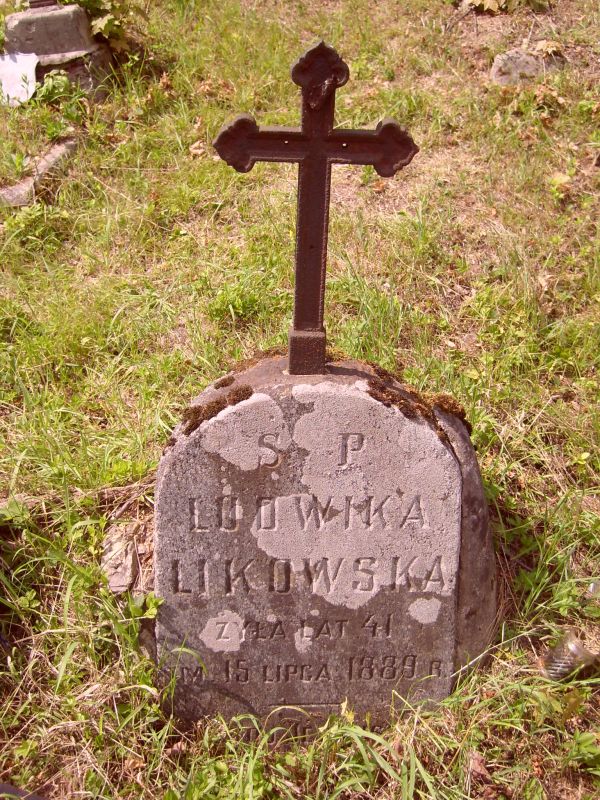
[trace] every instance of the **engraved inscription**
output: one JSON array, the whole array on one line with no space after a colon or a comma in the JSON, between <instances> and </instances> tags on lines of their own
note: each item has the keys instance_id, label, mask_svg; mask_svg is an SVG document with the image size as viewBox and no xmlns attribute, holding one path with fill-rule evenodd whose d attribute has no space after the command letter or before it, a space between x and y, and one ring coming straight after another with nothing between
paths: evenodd
<instances>
[{"instance_id":1,"label":"engraved inscription","mask_svg":"<svg viewBox=\"0 0 600 800\"><path fill-rule=\"evenodd\" d=\"M340 435L340 456L339 465L342 466L351 463L350 458L350 454L354 452L358 452L363 449L364 443L364 438L363 434L357 433L345 433Z\"/></svg>"},{"instance_id":2,"label":"engraved inscription","mask_svg":"<svg viewBox=\"0 0 600 800\"><path fill-rule=\"evenodd\" d=\"M317 529L321 528L329 521L340 512L331 508L332 500L330 496L323 505L316 496L312 495L311 497L298 496L294 497L299 522L303 531L307 529L311 521Z\"/></svg>"},{"instance_id":3,"label":"engraved inscription","mask_svg":"<svg viewBox=\"0 0 600 800\"><path fill-rule=\"evenodd\" d=\"M259 435L259 465L271 468L279 467L281 460L281 455L278 448L279 440L279 436L275 434L267 434Z\"/></svg>"},{"instance_id":4,"label":"engraved inscription","mask_svg":"<svg viewBox=\"0 0 600 800\"><path fill-rule=\"evenodd\" d=\"M237 497L237 519L242 511L247 511L253 518L256 531L279 530L279 519L285 519L289 528L293 525L303 532L319 531L325 534L347 531L394 529L412 531L425 531L430 529L429 516L424 499L418 494L405 494L398 489L394 495L366 496L347 495L343 497L335 497L331 495L320 496L304 494L269 497L245 498L243 509ZM195 513L192 524L192 530L205 531L210 530L211 520L207 514L202 515L202 509L196 510L193 499L190 506ZM228 498L215 498L215 508L233 501ZM233 529L230 524L222 527L226 530Z\"/></svg>"},{"instance_id":5,"label":"engraved inscription","mask_svg":"<svg viewBox=\"0 0 600 800\"><path fill-rule=\"evenodd\" d=\"M301 638L310 641L315 641L323 638L328 639L342 639L346 634L349 619L340 619L326 620L301 620L300 634Z\"/></svg>"},{"instance_id":6,"label":"engraved inscription","mask_svg":"<svg viewBox=\"0 0 600 800\"><path fill-rule=\"evenodd\" d=\"M379 621L373 615L369 615L368 617L362 625L362 628L370 632L371 638L391 638L393 614L389 613L383 620Z\"/></svg>"},{"instance_id":7,"label":"engraved inscription","mask_svg":"<svg viewBox=\"0 0 600 800\"><path fill-rule=\"evenodd\" d=\"M406 591L424 596L444 596L448 591L447 569L441 555L429 559L419 556L378 558L371 555L362 555L355 558L306 558L296 561L288 559L248 559L238 558L210 561L204 558L195 558L190 560L172 559L170 567L170 589L173 594L212 597L266 592L285 595L298 588L311 593L326 596L342 591L370 597L381 591Z\"/></svg>"},{"instance_id":8,"label":"engraved inscription","mask_svg":"<svg viewBox=\"0 0 600 800\"><path fill-rule=\"evenodd\" d=\"M201 498L189 498L190 530L194 533L205 534L215 530L234 532L239 530L239 524L245 510L254 519L256 531L278 531L280 517L292 504L300 531L318 530L325 533L340 530L383 530L392 527L411 530L426 530L430 528L429 517L421 495L404 495L399 489L395 495L357 497L350 494L339 500L331 496L320 498L315 495L292 495L281 497L270 497L244 498L243 504L241 498L229 495L218 496L208 503Z\"/></svg>"},{"instance_id":9,"label":"engraved inscription","mask_svg":"<svg viewBox=\"0 0 600 800\"><path fill-rule=\"evenodd\" d=\"M432 660L430 663L429 675L433 677L442 677L442 662L439 660Z\"/></svg>"},{"instance_id":10,"label":"engraved inscription","mask_svg":"<svg viewBox=\"0 0 600 800\"><path fill-rule=\"evenodd\" d=\"M188 595L192 594L205 595L207 591L207 563L205 558L199 558L193 563L186 566L178 559L171 560L171 591L175 594L181 594Z\"/></svg>"},{"instance_id":11,"label":"engraved inscription","mask_svg":"<svg viewBox=\"0 0 600 800\"><path fill-rule=\"evenodd\" d=\"M377 559L370 557L362 557L355 559L353 567L356 574L361 576L360 579L353 580L352 584L352 588L359 591L372 592L374 587L374 577L375 573L372 568L377 564Z\"/></svg>"},{"instance_id":12,"label":"engraved inscription","mask_svg":"<svg viewBox=\"0 0 600 800\"><path fill-rule=\"evenodd\" d=\"M331 591L337 579L344 560L343 558L332 560L330 566L330 559L326 557L312 563L309 559L304 559L304 575L306 579L307 587L316 592L320 588L327 593Z\"/></svg>"},{"instance_id":13,"label":"engraved inscription","mask_svg":"<svg viewBox=\"0 0 600 800\"><path fill-rule=\"evenodd\" d=\"M374 679L390 680L397 680L401 678L410 679L415 676L417 656L411 654L406 656L386 655L377 657L368 655L356 657L349 657L348 662L348 680L370 681Z\"/></svg>"},{"instance_id":14,"label":"engraved inscription","mask_svg":"<svg viewBox=\"0 0 600 800\"><path fill-rule=\"evenodd\" d=\"M268 591L284 594L289 592L291 588L291 574L292 576L291 562L286 559L270 559L269 566Z\"/></svg>"},{"instance_id":15,"label":"engraved inscription","mask_svg":"<svg viewBox=\"0 0 600 800\"><path fill-rule=\"evenodd\" d=\"M262 663L251 666L249 660L243 658L225 659L214 674L210 674L204 665L198 664L191 666L179 664L176 670L177 680L185 684L197 684L220 677L226 683L243 683L256 682L265 684L278 683L315 683L330 682L344 677L351 682L393 681L410 680L416 678L442 678L446 672L447 667L443 659L431 659L415 654L398 655L397 654L372 655L350 656L346 664L346 674L336 672L328 661L320 661L313 663L304 662ZM310 703L310 707L330 704Z\"/></svg>"},{"instance_id":16,"label":"engraved inscription","mask_svg":"<svg viewBox=\"0 0 600 800\"><path fill-rule=\"evenodd\" d=\"M214 499L209 505L200 498L190 498L189 504L190 530L194 533L207 533L212 530L235 531L239 529L240 512L241 506L239 498L228 495L224 495Z\"/></svg>"},{"instance_id":17,"label":"engraved inscription","mask_svg":"<svg viewBox=\"0 0 600 800\"><path fill-rule=\"evenodd\" d=\"M331 681L331 675L329 667L327 663L315 664L305 664L287 663L285 664L263 664L261 672L263 683L276 683L283 682L288 683L296 681L304 683Z\"/></svg>"},{"instance_id":18,"label":"engraved inscription","mask_svg":"<svg viewBox=\"0 0 600 800\"><path fill-rule=\"evenodd\" d=\"M261 640L269 641L279 639L285 639L286 635L283 623L280 619L273 622L266 622L253 619L247 619L244 623L245 638L256 641Z\"/></svg>"},{"instance_id":19,"label":"engraved inscription","mask_svg":"<svg viewBox=\"0 0 600 800\"><path fill-rule=\"evenodd\" d=\"M262 497L257 500L257 530L270 530L272 531L277 529L277 506L276 499L269 497Z\"/></svg>"},{"instance_id":20,"label":"engraved inscription","mask_svg":"<svg viewBox=\"0 0 600 800\"><path fill-rule=\"evenodd\" d=\"M386 503L392 499L389 496L385 497L380 502L376 502L371 495L362 501L356 502L353 497L348 496L345 498L344 517L344 526L346 530L352 527L360 526L370 529L377 523L383 528L386 528L388 524L384 515L384 508Z\"/></svg>"},{"instance_id":21,"label":"engraved inscription","mask_svg":"<svg viewBox=\"0 0 600 800\"><path fill-rule=\"evenodd\" d=\"M235 564L235 559L230 559L225 561L225 594L231 594L239 588L244 593L249 593L251 587L246 572L254 562L254 559L250 559L242 566L238 568Z\"/></svg>"}]
</instances>

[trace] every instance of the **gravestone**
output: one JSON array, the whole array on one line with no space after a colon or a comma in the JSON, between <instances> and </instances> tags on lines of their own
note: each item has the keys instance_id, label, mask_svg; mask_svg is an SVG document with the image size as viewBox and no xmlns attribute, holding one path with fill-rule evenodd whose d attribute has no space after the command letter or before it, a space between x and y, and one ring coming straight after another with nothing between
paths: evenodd
<instances>
[{"instance_id":1,"label":"gravestone","mask_svg":"<svg viewBox=\"0 0 600 800\"><path fill-rule=\"evenodd\" d=\"M5 47L8 54L35 54L38 58L37 77L40 82L49 71L61 68L86 91L93 91L106 76L112 61L109 48L93 38L88 17L84 9L76 5L61 6L54 0L30 0L29 9L6 16Z\"/></svg>"},{"instance_id":2,"label":"gravestone","mask_svg":"<svg viewBox=\"0 0 600 800\"><path fill-rule=\"evenodd\" d=\"M291 77L302 88L302 128L258 128L252 117L242 116L221 132L215 143L218 153L239 171L247 171L257 159L299 162L299 186L295 310L288 357L266 357L216 382L194 400L164 451L157 482L155 538L156 594L163 598L156 625L157 657L164 680L174 677L173 708L178 717L193 720L205 715L250 713L301 735L348 702L358 720L380 726L389 722L392 705L444 698L452 689L459 668L486 650L496 613L494 558L481 479L461 409L449 396L421 396L381 369L357 362L326 359L323 304L331 163L372 164L380 175L391 176L418 152L410 136L388 119L371 132L333 129L335 91L348 79L348 68L334 50L321 43L296 62Z\"/></svg>"}]
</instances>

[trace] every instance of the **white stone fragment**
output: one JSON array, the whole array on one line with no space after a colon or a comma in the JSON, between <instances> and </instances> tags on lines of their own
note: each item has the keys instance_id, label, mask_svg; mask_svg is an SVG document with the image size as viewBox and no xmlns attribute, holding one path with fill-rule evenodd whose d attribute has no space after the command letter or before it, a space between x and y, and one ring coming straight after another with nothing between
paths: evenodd
<instances>
[{"instance_id":1,"label":"white stone fragment","mask_svg":"<svg viewBox=\"0 0 600 800\"><path fill-rule=\"evenodd\" d=\"M0 55L0 83L2 95L1 100L10 106L18 106L30 100L36 89L36 67L40 58L34 53L6 53Z\"/></svg>"}]
</instances>

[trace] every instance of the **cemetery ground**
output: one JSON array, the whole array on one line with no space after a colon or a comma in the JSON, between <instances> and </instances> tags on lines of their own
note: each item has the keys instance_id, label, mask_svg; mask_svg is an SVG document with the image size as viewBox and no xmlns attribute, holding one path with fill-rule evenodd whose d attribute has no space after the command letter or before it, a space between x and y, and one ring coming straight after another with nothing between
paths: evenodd
<instances>
[{"instance_id":1,"label":"cemetery ground","mask_svg":"<svg viewBox=\"0 0 600 800\"><path fill-rule=\"evenodd\" d=\"M21 109L0 108L0 186L27 175L28 160L67 134L80 142L69 173L28 208L1 210L1 424L0 779L54 798L449 798L564 799L597 797L600 775L598 677L585 672L557 682L543 676L539 660L570 627L599 652L600 600L588 587L600 574L600 229L600 8L596 0L557 0L547 12L525 8L499 16L464 15L442 0L391 2L258 2L157 0L146 4L104 103L96 106L56 75ZM104 537L111 526L136 524L138 547L150 549L154 476L161 451L188 403L203 387L260 350L285 347L292 305L296 166L261 164L239 176L216 157L210 145L221 125L239 111L253 113L261 124L298 124L299 96L289 77L289 64L321 36L349 62L352 81L338 93L337 124L371 128L384 115L408 128L422 151L394 179L382 182L370 168L333 168L326 316L330 344L336 352L379 364L421 391L450 393L463 404L471 423L490 506L502 588L502 616L486 668L461 677L454 693L438 707L411 709L377 734L354 725L351 709L322 728L313 741L274 748L262 731L254 742L243 741L238 723L213 719L185 731L162 711L152 662L137 643L141 620L157 613L153 593L111 595L99 565ZM514 88L493 86L487 76L494 56L523 42L564 53L565 67Z\"/></svg>"}]
</instances>

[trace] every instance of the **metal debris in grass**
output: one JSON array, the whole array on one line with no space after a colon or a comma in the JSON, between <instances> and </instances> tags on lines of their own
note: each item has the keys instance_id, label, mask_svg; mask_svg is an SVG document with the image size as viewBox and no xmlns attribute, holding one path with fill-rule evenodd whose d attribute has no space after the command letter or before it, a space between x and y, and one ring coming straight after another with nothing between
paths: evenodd
<instances>
[{"instance_id":1,"label":"metal debris in grass","mask_svg":"<svg viewBox=\"0 0 600 800\"><path fill-rule=\"evenodd\" d=\"M543 672L549 678L556 681L563 680L586 668L592 668L600 666L600 656L586 648L574 631L570 630L547 652L543 660Z\"/></svg>"}]
</instances>

